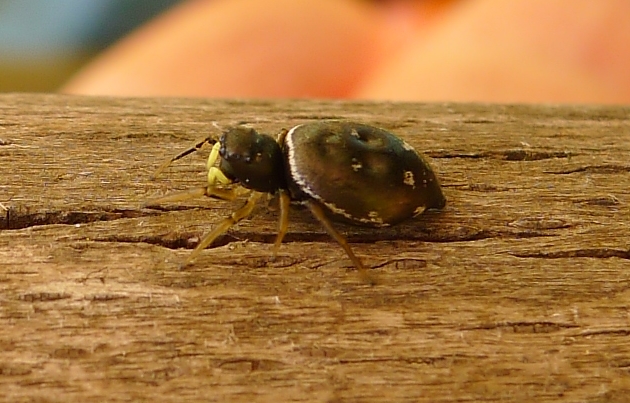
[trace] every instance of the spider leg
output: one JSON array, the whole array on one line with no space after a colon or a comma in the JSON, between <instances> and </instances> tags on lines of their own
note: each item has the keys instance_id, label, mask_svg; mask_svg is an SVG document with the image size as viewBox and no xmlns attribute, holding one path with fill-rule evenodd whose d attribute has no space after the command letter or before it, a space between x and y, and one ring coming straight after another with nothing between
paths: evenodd
<instances>
[{"instance_id":1,"label":"spider leg","mask_svg":"<svg viewBox=\"0 0 630 403\"><path fill-rule=\"evenodd\" d=\"M278 133L276 141L281 145L284 144L284 140L287 134L288 134L288 130L287 129L283 129Z\"/></svg>"},{"instance_id":2,"label":"spider leg","mask_svg":"<svg viewBox=\"0 0 630 403\"><path fill-rule=\"evenodd\" d=\"M360 276L365 282L371 285L376 285L377 283L376 279L367 270L359 258L354 254L346 240L333 226L331 222L324 212L320 205L310 199L306 204L315 218L317 218L324 227L328 233L344 250L354 265L357 269Z\"/></svg>"},{"instance_id":3,"label":"spider leg","mask_svg":"<svg viewBox=\"0 0 630 403\"><path fill-rule=\"evenodd\" d=\"M172 163L192 153L201 149L206 143L213 144L217 143L217 141L211 137L207 137L203 139L198 141L194 145L180 153L172 157L166 161L162 164L158 168L151 177L151 179L155 179L162 172Z\"/></svg>"},{"instance_id":4,"label":"spider leg","mask_svg":"<svg viewBox=\"0 0 630 403\"><path fill-rule=\"evenodd\" d=\"M288 225L289 221L288 219L290 204L291 199L286 190L281 189L278 193L279 202L280 210L280 214L278 228L278 233L276 239L274 243L273 252L273 258L275 259L280 246L285 235L288 230Z\"/></svg>"},{"instance_id":5,"label":"spider leg","mask_svg":"<svg viewBox=\"0 0 630 403\"><path fill-rule=\"evenodd\" d=\"M194 188L181 192L177 192L158 198L147 201L143 206L150 206L173 202L177 202L184 201L204 196L221 199L222 200L233 201L246 190L242 188L227 189L219 186L224 185L228 185L233 182L218 168L214 165L219 156L220 143L215 143L208 158L207 164L208 170L208 187L202 187ZM195 146L185 151L167 162L168 163L194 151L196 146L200 147L205 143L200 140ZM162 166L166 168L167 164Z\"/></svg>"},{"instance_id":6,"label":"spider leg","mask_svg":"<svg viewBox=\"0 0 630 403\"><path fill-rule=\"evenodd\" d=\"M241 195L248 192L245 188L239 186L239 187L229 189L207 186L209 187L198 187L179 192L174 192L161 197L149 200L143 203L143 207L155 206L168 203L179 202L199 198L204 196L227 201L232 201Z\"/></svg>"},{"instance_id":7,"label":"spider leg","mask_svg":"<svg viewBox=\"0 0 630 403\"><path fill-rule=\"evenodd\" d=\"M218 237L227 231L234 225L246 217L250 215L262 194L258 192L252 192L244 205L229 216L217 224L214 229L203 237L195 248L182 264L180 267L182 268L192 263L196 257Z\"/></svg>"}]
</instances>

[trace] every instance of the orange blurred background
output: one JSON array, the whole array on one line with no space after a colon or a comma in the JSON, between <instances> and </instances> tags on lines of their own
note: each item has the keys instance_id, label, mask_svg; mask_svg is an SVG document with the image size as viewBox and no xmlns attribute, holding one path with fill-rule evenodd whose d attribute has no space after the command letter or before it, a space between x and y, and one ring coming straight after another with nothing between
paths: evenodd
<instances>
[{"instance_id":1,"label":"orange blurred background","mask_svg":"<svg viewBox=\"0 0 630 403\"><path fill-rule=\"evenodd\" d=\"M65 82L60 91L77 94L138 96L183 96L233 98L317 98L425 101L531 102L542 103L630 103L630 26L627 22L630 6L627 0L301 0L187 0L180 3L134 31L96 56L79 58L88 63Z\"/></svg>"}]
</instances>

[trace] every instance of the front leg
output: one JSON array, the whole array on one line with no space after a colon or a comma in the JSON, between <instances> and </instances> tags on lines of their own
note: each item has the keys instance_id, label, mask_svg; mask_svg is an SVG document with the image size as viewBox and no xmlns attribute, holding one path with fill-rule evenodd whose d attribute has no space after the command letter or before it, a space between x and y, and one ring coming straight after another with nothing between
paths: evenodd
<instances>
[{"instance_id":1,"label":"front leg","mask_svg":"<svg viewBox=\"0 0 630 403\"><path fill-rule=\"evenodd\" d=\"M208 182L208 186L195 188L180 192L173 193L165 196L147 201L143 206L152 206L167 203L184 201L204 196L229 201L233 201L240 195L244 193L245 189L238 187L232 189L228 189L221 187L233 183L218 167L214 166L219 156L220 143L215 143L211 151L207 161L208 173L207 178ZM202 146L206 141L195 143L195 146L174 157L161 167L156 174L166 167L171 162L194 151Z\"/></svg>"},{"instance_id":2,"label":"front leg","mask_svg":"<svg viewBox=\"0 0 630 403\"><path fill-rule=\"evenodd\" d=\"M162 164L158 168L151 177L151 179L154 179L173 162L178 160L196 151L199 151L206 143L211 144L216 144L216 140L210 137L207 137L195 143L194 145L169 159Z\"/></svg>"},{"instance_id":3,"label":"front leg","mask_svg":"<svg viewBox=\"0 0 630 403\"><path fill-rule=\"evenodd\" d=\"M228 189L207 186L209 187L202 187L192 188L184 191L171 193L161 197L149 200L143 203L143 207L156 206L168 203L180 202L198 198L205 196L227 201L233 201L241 195L250 191L240 186Z\"/></svg>"},{"instance_id":4,"label":"front leg","mask_svg":"<svg viewBox=\"0 0 630 403\"><path fill-rule=\"evenodd\" d=\"M242 207L235 211L228 217L216 225L216 227L209 233L203 237L193 251L182 264L179 268L182 268L192 263L196 257L218 237L227 231L233 226L243 219L250 215L262 194L258 192L252 192L250 196Z\"/></svg>"}]
</instances>

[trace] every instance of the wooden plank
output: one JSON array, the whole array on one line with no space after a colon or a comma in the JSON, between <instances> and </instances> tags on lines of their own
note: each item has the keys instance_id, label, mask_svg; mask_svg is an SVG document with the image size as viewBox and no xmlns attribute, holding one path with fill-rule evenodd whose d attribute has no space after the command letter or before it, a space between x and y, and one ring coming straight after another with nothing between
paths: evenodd
<instances>
[{"instance_id":1,"label":"wooden plank","mask_svg":"<svg viewBox=\"0 0 630 403\"><path fill-rule=\"evenodd\" d=\"M315 101L223 101L194 99L125 99L3 94L0 98L0 386L5 401L253 401L407 401L411 402L514 401L625 401L630 393L630 212L630 107L421 104ZM373 288L360 282L345 254L306 211L292 210L290 232L277 260L270 260L278 214L265 203L202 255L195 265L181 272L177 265L212 224L240 204L200 199L150 210L141 204L152 197L204 184L204 152L178 162L153 182L149 177L161 161L221 126L247 123L268 134L302 122L327 118L361 121L388 128L429 156L449 198L447 208L385 231L339 226L382 283Z\"/></svg>"}]
</instances>

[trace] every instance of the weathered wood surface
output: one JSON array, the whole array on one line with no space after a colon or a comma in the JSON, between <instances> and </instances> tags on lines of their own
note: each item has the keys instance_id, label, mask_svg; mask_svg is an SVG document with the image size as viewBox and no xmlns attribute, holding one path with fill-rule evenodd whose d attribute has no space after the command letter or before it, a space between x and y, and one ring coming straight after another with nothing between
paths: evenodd
<instances>
[{"instance_id":1,"label":"weathered wood surface","mask_svg":"<svg viewBox=\"0 0 630 403\"><path fill-rule=\"evenodd\" d=\"M0 396L5 401L95 402L108 401L332 401L391 402L566 401L579 402L627 401L630 388L630 108L424 104L117 99L0 94ZM264 204L184 272L177 267L201 234L233 209L235 204L205 199L147 210L140 205L149 198L204 184L204 152L180 161L153 182L148 178L161 161L220 126L246 122L270 134L293 124L324 118L341 118L369 122L392 130L429 156L442 181L448 201L447 209L385 231L339 226L382 283L374 287L361 283L343 252L305 211L292 211L291 229L277 261L270 261L270 245L275 237L276 213Z\"/></svg>"}]
</instances>

